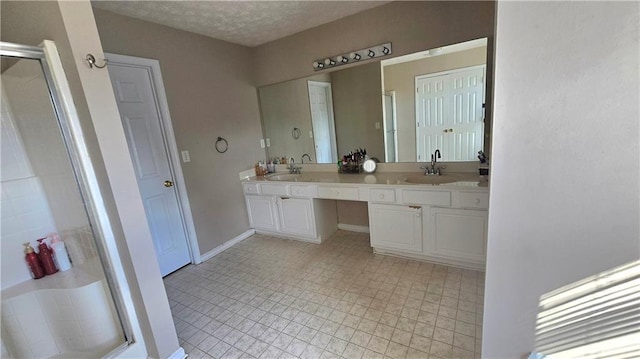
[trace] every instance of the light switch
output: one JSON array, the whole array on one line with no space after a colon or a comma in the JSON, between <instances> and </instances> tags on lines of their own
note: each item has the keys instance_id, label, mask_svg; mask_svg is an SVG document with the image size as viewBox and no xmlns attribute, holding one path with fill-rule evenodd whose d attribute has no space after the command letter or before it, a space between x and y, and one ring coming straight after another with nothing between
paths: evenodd
<instances>
[{"instance_id":1,"label":"light switch","mask_svg":"<svg viewBox=\"0 0 640 359\"><path fill-rule=\"evenodd\" d=\"M381 127L381 123L379 122L375 122L375 129L380 129Z\"/></svg>"},{"instance_id":2,"label":"light switch","mask_svg":"<svg viewBox=\"0 0 640 359\"><path fill-rule=\"evenodd\" d=\"M313 138L313 132L311 129L309 132L309 137L312 138Z\"/></svg>"},{"instance_id":3,"label":"light switch","mask_svg":"<svg viewBox=\"0 0 640 359\"><path fill-rule=\"evenodd\" d=\"M260 146L261 148L265 148L265 141L264 139L260 139Z\"/></svg>"},{"instance_id":4,"label":"light switch","mask_svg":"<svg viewBox=\"0 0 640 359\"><path fill-rule=\"evenodd\" d=\"M181 151L181 154L183 163L187 163L190 162L190 155L188 150L183 150L185 151Z\"/></svg>"}]
</instances>

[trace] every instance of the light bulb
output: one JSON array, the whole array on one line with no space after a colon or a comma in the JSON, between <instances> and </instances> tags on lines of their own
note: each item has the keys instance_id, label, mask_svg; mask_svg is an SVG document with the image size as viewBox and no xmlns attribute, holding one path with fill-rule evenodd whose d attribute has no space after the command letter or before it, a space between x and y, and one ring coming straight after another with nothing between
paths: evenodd
<instances>
[{"instance_id":1,"label":"light bulb","mask_svg":"<svg viewBox=\"0 0 640 359\"><path fill-rule=\"evenodd\" d=\"M372 58L375 56L375 52L373 50L369 50L368 52L368 56Z\"/></svg>"},{"instance_id":2,"label":"light bulb","mask_svg":"<svg viewBox=\"0 0 640 359\"><path fill-rule=\"evenodd\" d=\"M360 60L361 56L360 54L353 52L351 53L350 53L349 57L352 59L357 61Z\"/></svg>"},{"instance_id":3,"label":"light bulb","mask_svg":"<svg viewBox=\"0 0 640 359\"><path fill-rule=\"evenodd\" d=\"M347 57L343 56L339 56L335 59L339 62L346 63L349 61Z\"/></svg>"},{"instance_id":4,"label":"light bulb","mask_svg":"<svg viewBox=\"0 0 640 359\"><path fill-rule=\"evenodd\" d=\"M386 47L383 47L382 52L386 55L390 53L390 49Z\"/></svg>"}]
</instances>

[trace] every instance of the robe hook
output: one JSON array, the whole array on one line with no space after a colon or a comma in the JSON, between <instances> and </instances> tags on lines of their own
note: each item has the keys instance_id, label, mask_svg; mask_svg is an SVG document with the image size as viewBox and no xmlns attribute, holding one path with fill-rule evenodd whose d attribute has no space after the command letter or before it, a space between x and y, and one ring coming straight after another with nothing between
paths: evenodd
<instances>
[{"instance_id":1,"label":"robe hook","mask_svg":"<svg viewBox=\"0 0 640 359\"><path fill-rule=\"evenodd\" d=\"M106 59L102 60L104 61L104 64L101 66L97 64L94 55L90 54L87 54L86 59L86 60L88 63L90 68L93 68L94 66L101 69L107 66L108 60Z\"/></svg>"}]
</instances>

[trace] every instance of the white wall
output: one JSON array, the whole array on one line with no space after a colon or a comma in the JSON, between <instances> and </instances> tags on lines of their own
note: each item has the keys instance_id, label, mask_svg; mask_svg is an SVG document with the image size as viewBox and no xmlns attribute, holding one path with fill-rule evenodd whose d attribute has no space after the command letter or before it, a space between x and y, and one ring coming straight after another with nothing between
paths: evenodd
<instances>
[{"instance_id":1,"label":"white wall","mask_svg":"<svg viewBox=\"0 0 640 359\"><path fill-rule=\"evenodd\" d=\"M539 297L548 291L639 257L640 217L639 181L640 163L639 132L639 2L500 2L497 9L494 132L487 272L483 335L483 358L519 358L534 349L534 329Z\"/></svg>"}]
</instances>

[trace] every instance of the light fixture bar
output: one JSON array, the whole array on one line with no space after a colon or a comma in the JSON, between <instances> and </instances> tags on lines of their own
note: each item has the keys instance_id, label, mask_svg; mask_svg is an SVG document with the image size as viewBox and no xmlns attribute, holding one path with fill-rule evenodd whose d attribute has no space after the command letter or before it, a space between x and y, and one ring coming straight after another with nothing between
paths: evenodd
<instances>
[{"instance_id":1,"label":"light fixture bar","mask_svg":"<svg viewBox=\"0 0 640 359\"><path fill-rule=\"evenodd\" d=\"M323 70L351 63L360 62L389 55L392 53L391 43L387 43L369 47L343 54L338 55L315 60L312 65L315 71Z\"/></svg>"}]
</instances>

